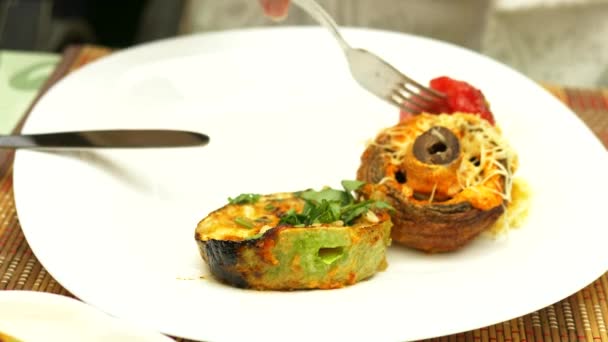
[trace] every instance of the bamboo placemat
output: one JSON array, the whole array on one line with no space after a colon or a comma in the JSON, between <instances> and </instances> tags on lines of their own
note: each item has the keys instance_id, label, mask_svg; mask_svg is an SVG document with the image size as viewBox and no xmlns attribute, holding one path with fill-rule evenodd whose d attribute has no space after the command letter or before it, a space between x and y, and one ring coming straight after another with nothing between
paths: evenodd
<instances>
[{"instance_id":1,"label":"bamboo placemat","mask_svg":"<svg viewBox=\"0 0 608 342\"><path fill-rule=\"evenodd\" d=\"M608 306L605 295L608 291L608 273L604 275L580 291L550 306L521 317L487 327L463 333L429 340L434 341L532 342L583 341L589 342L608 341L605 319L608 315ZM30 290L54 293L74 297L59 284L46 271L33 254L23 235L15 209L12 184L12 162L14 153L0 150L0 290ZM574 110L592 129L608 148L608 90L576 89L545 85L548 90ZM65 75L74 70L109 53L108 49L90 46L68 48L60 64L42 89L41 94ZM24 121L23 119L14 132L19 131Z\"/></svg>"}]
</instances>

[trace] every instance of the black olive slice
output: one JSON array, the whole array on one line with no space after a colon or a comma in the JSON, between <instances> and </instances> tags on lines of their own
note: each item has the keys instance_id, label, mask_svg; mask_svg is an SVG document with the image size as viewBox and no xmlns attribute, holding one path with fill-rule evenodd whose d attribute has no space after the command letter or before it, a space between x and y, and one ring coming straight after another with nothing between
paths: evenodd
<instances>
[{"instance_id":1,"label":"black olive slice","mask_svg":"<svg viewBox=\"0 0 608 342\"><path fill-rule=\"evenodd\" d=\"M416 138L413 147L413 154L419 161L426 164L443 165L448 164L457 159L460 153L460 144L458 138L447 128L440 126L434 126Z\"/></svg>"}]
</instances>

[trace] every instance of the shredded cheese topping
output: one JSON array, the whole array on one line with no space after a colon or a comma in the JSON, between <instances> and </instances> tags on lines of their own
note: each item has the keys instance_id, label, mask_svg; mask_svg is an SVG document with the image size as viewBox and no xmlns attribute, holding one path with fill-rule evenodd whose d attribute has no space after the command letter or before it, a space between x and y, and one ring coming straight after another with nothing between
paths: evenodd
<instances>
[{"instance_id":1,"label":"shredded cheese topping","mask_svg":"<svg viewBox=\"0 0 608 342\"><path fill-rule=\"evenodd\" d=\"M460 193L466 190L468 197L477 194L479 198L493 194L499 196L504 202L509 203L512 198L511 191L514 173L517 167L517 155L503 136L499 128L473 114L461 113L452 114L421 114L409 120L384 130L372 144L381 148L393 167L398 168L404 161L411 146L418 136L435 126L442 126L452 131L459 138L461 159L456 174ZM395 179L392 174L387 174L380 183ZM474 198L471 204L482 209L487 209L483 203L476 204ZM438 134L437 138L441 141L446 140L437 130L431 132ZM429 198L432 202L435 193L436 184Z\"/></svg>"}]
</instances>

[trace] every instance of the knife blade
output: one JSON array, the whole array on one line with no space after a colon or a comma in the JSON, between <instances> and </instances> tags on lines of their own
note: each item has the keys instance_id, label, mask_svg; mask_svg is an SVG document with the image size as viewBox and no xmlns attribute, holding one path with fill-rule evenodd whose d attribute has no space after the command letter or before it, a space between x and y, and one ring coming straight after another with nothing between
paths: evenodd
<instances>
[{"instance_id":1,"label":"knife blade","mask_svg":"<svg viewBox=\"0 0 608 342\"><path fill-rule=\"evenodd\" d=\"M33 134L13 135L0 135L0 148L25 149L52 149L99 148L170 148L196 146L203 146L209 143L210 138L205 134L189 131L154 129L126 129L122 130L99 130L73 131Z\"/></svg>"}]
</instances>

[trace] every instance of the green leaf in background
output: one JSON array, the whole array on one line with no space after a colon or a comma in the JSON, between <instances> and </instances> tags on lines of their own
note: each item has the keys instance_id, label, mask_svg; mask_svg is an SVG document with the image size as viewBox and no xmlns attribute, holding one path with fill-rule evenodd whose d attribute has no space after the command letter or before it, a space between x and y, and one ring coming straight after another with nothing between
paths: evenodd
<instances>
[{"instance_id":1,"label":"green leaf in background","mask_svg":"<svg viewBox=\"0 0 608 342\"><path fill-rule=\"evenodd\" d=\"M55 65L56 62L48 61L46 62L41 62L29 66L16 72L9 80L9 86L18 90L36 90L41 87L48 77L49 73Z\"/></svg>"},{"instance_id":2,"label":"green leaf in background","mask_svg":"<svg viewBox=\"0 0 608 342\"><path fill-rule=\"evenodd\" d=\"M53 71L59 60L60 56L56 54L33 52L0 51L0 134L7 134L11 132L27 110L36 96L41 86L48 77Z\"/></svg>"}]
</instances>

